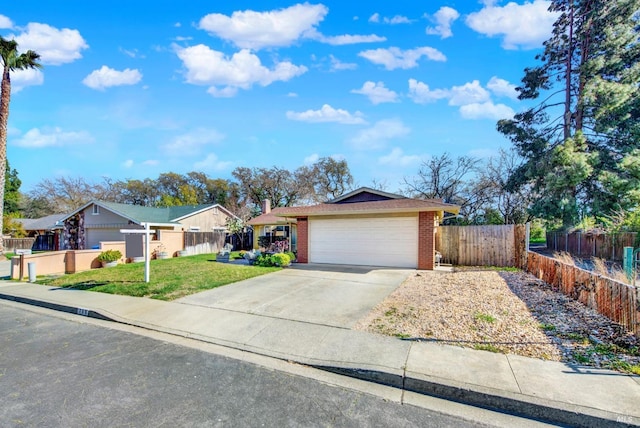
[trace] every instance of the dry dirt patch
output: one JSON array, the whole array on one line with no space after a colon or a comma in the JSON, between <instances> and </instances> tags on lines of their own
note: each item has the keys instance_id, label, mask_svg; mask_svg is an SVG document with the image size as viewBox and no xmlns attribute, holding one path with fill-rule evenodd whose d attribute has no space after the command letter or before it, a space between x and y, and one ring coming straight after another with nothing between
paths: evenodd
<instances>
[{"instance_id":1,"label":"dry dirt patch","mask_svg":"<svg viewBox=\"0 0 640 428\"><path fill-rule=\"evenodd\" d=\"M639 341L620 326L581 304L559 293L552 291L550 286L531 275L518 271L502 271L466 268L453 272L421 271L414 274L356 325L356 329L405 338L428 340L497 352L511 353L529 357L606 367L627 371L640 370Z\"/></svg>"}]
</instances>

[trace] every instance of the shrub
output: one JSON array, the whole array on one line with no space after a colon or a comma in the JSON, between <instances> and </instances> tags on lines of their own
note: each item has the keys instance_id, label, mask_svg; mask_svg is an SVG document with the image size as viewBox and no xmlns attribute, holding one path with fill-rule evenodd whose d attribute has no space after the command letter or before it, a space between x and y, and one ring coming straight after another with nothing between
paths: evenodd
<instances>
[{"instance_id":1,"label":"shrub","mask_svg":"<svg viewBox=\"0 0 640 428\"><path fill-rule=\"evenodd\" d=\"M99 256L98 257L98 261L103 262L111 262L119 260L122 256L122 253L118 250L107 250L102 252L101 252Z\"/></svg>"},{"instance_id":2,"label":"shrub","mask_svg":"<svg viewBox=\"0 0 640 428\"><path fill-rule=\"evenodd\" d=\"M260 254L255 261L255 265L263 267L275 267L273 266L285 267L290 265L291 261L288 255L283 253L277 253L272 255L264 254Z\"/></svg>"},{"instance_id":3,"label":"shrub","mask_svg":"<svg viewBox=\"0 0 640 428\"><path fill-rule=\"evenodd\" d=\"M296 256L295 253L294 253L290 251L284 253L289 256L290 260L290 262L294 262L292 261L296 260Z\"/></svg>"},{"instance_id":4,"label":"shrub","mask_svg":"<svg viewBox=\"0 0 640 428\"><path fill-rule=\"evenodd\" d=\"M288 266L292 263L291 262L290 256L284 253L276 253L271 256L273 263L277 266L283 267Z\"/></svg>"}]
</instances>

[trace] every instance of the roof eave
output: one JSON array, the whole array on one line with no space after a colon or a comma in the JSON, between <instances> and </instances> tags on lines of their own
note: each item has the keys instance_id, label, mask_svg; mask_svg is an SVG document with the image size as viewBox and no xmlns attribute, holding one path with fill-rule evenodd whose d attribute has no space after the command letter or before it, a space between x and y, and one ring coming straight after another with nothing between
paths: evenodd
<instances>
[{"instance_id":1,"label":"roof eave","mask_svg":"<svg viewBox=\"0 0 640 428\"><path fill-rule=\"evenodd\" d=\"M418 208L414 207L410 208L392 208L374 209L352 210L345 211L343 210L333 210L318 212L306 212L302 211L294 213L281 213L282 217L292 218L301 217L312 217L325 216L346 215L350 216L359 215L384 214L405 213L434 212L449 212L457 215L461 209L455 205L450 207L424 207Z\"/></svg>"}]
</instances>

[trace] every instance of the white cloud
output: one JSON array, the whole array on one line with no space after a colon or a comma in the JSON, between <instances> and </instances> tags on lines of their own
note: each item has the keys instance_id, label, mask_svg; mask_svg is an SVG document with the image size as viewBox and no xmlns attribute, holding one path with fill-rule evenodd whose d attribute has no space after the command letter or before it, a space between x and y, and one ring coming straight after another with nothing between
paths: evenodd
<instances>
[{"instance_id":1,"label":"white cloud","mask_svg":"<svg viewBox=\"0 0 640 428\"><path fill-rule=\"evenodd\" d=\"M287 81L306 72L307 68L303 66L297 66L289 62L279 62L271 69L263 66L259 58L248 50L244 49L236 53L230 58L221 52L213 50L204 45L200 44L195 46L184 48L174 46L176 53L186 67L185 75L187 83L212 86L209 91L213 95L229 96L237 88L248 89L255 84L266 86L276 81ZM216 86L228 87L221 90L214 87Z\"/></svg>"},{"instance_id":2,"label":"white cloud","mask_svg":"<svg viewBox=\"0 0 640 428\"><path fill-rule=\"evenodd\" d=\"M485 7L478 12L469 14L466 19L466 24L475 31L490 37L499 36L503 37L502 46L506 49L529 49L541 47L543 42L551 36L553 24L559 15L548 11L551 2L547 0L536 0L532 2L528 1L521 5L512 1L501 7L495 6L493 1L485 2Z\"/></svg>"},{"instance_id":3,"label":"white cloud","mask_svg":"<svg viewBox=\"0 0 640 428\"><path fill-rule=\"evenodd\" d=\"M427 84L418 81L414 79L409 79L409 97L416 103L420 104L424 104L437 101L437 100L447 98L450 96L450 92L448 90L442 89L431 90Z\"/></svg>"},{"instance_id":4,"label":"white cloud","mask_svg":"<svg viewBox=\"0 0 640 428\"><path fill-rule=\"evenodd\" d=\"M159 164L160 163L158 160L150 159L148 160L144 160L142 164L146 166L155 166Z\"/></svg>"},{"instance_id":5,"label":"white cloud","mask_svg":"<svg viewBox=\"0 0 640 428\"><path fill-rule=\"evenodd\" d=\"M316 153L314 153L304 158L303 163L305 165L311 165L318 161L319 157L320 156Z\"/></svg>"},{"instance_id":6,"label":"white cloud","mask_svg":"<svg viewBox=\"0 0 640 428\"><path fill-rule=\"evenodd\" d=\"M287 97L295 98L299 96L297 93L293 92L289 92L287 95Z\"/></svg>"},{"instance_id":7,"label":"white cloud","mask_svg":"<svg viewBox=\"0 0 640 428\"><path fill-rule=\"evenodd\" d=\"M121 165L121 166L128 169L133 167L134 165L134 161L130 159L123 161Z\"/></svg>"},{"instance_id":8,"label":"white cloud","mask_svg":"<svg viewBox=\"0 0 640 428\"><path fill-rule=\"evenodd\" d=\"M145 56L139 53L138 49L132 49L130 50L119 47L118 50L125 55L126 55L132 58L145 58Z\"/></svg>"},{"instance_id":9,"label":"white cloud","mask_svg":"<svg viewBox=\"0 0 640 428\"><path fill-rule=\"evenodd\" d=\"M490 101L482 103L474 103L461 106L460 109L461 116L466 119L489 119L493 120L508 119L513 117L515 113L511 108L503 104L494 104Z\"/></svg>"},{"instance_id":10,"label":"white cloud","mask_svg":"<svg viewBox=\"0 0 640 428\"><path fill-rule=\"evenodd\" d=\"M95 70L85 77L82 82L85 85L93 89L99 90L103 90L109 87L117 86L134 85L140 82L142 75L137 69L130 69L128 68L122 71L119 71L103 65L99 70Z\"/></svg>"},{"instance_id":11,"label":"white cloud","mask_svg":"<svg viewBox=\"0 0 640 428\"><path fill-rule=\"evenodd\" d=\"M354 44L367 43L383 42L387 40L386 37L378 36L374 34L366 35L353 35L325 36L318 33L310 33L309 37L320 42L328 44L337 46Z\"/></svg>"},{"instance_id":12,"label":"white cloud","mask_svg":"<svg viewBox=\"0 0 640 428\"><path fill-rule=\"evenodd\" d=\"M330 71L352 70L356 69L357 68L357 64L353 63L346 63L342 62L338 59L332 55L330 55L331 65Z\"/></svg>"},{"instance_id":13,"label":"white cloud","mask_svg":"<svg viewBox=\"0 0 640 428\"><path fill-rule=\"evenodd\" d=\"M71 145L92 143L94 140L90 134L84 131L76 132L64 132L60 127L41 129L35 128L28 131L20 138L14 141L13 144L20 147L31 148L58 147Z\"/></svg>"},{"instance_id":14,"label":"white cloud","mask_svg":"<svg viewBox=\"0 0 640 428\"><path fill-rule=\"evenodd\" d=\"M320 110L309 110L302 112L287 111L286 115L287 119L312 123L320 123L333 122L343 124L367 124L363 117L362 113L358 111L352 114L345 110L341 109L336 109L325 103Z\"/></svg>"},{"instance_id":15,"label":"white cloud","mask_svg":"<svg viewBox=\"0 0 640 428\"><path fill-rule=\"evenodd\" d=\"M41 57L41 62L46 65L59 65L72 62L82 57L81 51L89 47L78 30L64 29L60 30L46 24L36 23L29 23L26 28L26 31L16 36L12 35L7 38L14 38L17 42L21 51L32 50L36 51Z\"/></svg>"},{"instance_id":16,"label":"white cloud","mask_svg":"<svg viewBox=\"0 0 640 428\"><path fill-rule=\"evenodd\" d=\"M373 50L367 50L359 53L358 55L376 64L384 65L387 70L393 70L397 68L406 69L418 67L417 61L424 56L433 61L446 61L446 56L436 49L429 47L421 47L404 51L396 47L392 47L387 49L382 48Z\"/></svg>"},{"instance_id":17,"label":"white cloud","mask_svg":"<svg viewBox=\"0 0 640 428\"><path fill-rule=\"evenodd\" d=\"M505 96L514 99L518 99L518 93L516 89L516 85L510 83L506 80L498 78L497 76L493 76L489 81L486 86L494 95L499 96Z\"/></svg>"},{"instance_id":18,"label":"white cloud","mask_svg":"<svg viewBox=\"0 0 640 428\"><path fill-rule=\"evenodd\" d=\"M410 19L404 16L400 15L396 15L391 18L387 18L387 17L384 18L384 22L392 25L403 24L408 24L412 22Z\"/></svg>"},{"instance_id":19,"label":"white cloud","mask_svg":"<svg viewBox=\"0 0 640 428\"><path fill-rule=\"evenodd\" d=\"M454 9L450 7L443 6L432 16L436 23L436 27L427 27L426 34L435 35L439 35L442 39L450 37L453 35L451 28L452 23L460 17L460 14Z\"/></svg>"},{"instance_id":20,"label":"white cloud","mask_svg":"<svg viewBox=\"0 0 640 428\"><path fill-rule=\"evenodd\" d=\"M207 93L217 98L231 98L238 94L238 87L228 86L222 88L218 88L213 86L207 89Z\"/></svg>"},{"instance_id":21,"label":"white cloud","mask_svg":"<svg viewBox=\"0 0 640 428\"><path fill-rule=\"evenodd\" d=\"M198 128L186 134L178 136L171 142L163 146L163 149L172 156L191 156L201 154L208 147L217 145L225 139L225 135L214 129L204 128Z\"/></svg>"},{"instance_id":22,"label":"white cloud","mask_svg":"<svg viewBox=\"0 0 640 428\"><path fill-rule=\"evenodd\" d=\"M361 131L349 141L354 148L362 150L371 150L383 148L386 145L387 141L405 136L410 133L410 128L406 127L399 119L389 119L377 122L371 127Z\"/></svg>"},{"instance_id":23,"label":"white cloud","mask_svg":"<svg viewBox=\"0 0 640 428\"><path fill-rule=\"evenodd\" d=\"M44 74L38 69L24 69L20 70L16 70L11 74L11 78L12 92L16 93L28 86L33 86L42 85L44 81Z\"/></svg>"},{"instance_id":24,"label":"white cloud","mask_svg":"<svg viewBox=\"0 0 640 428\"><path fill-rule=\"evenodd\" d=\"M450 89L441 89L431 90L427 84L418 81L414 79L409 79L409 97L416 103L423 104L436 101L440 99L448 99L448 104L452 106L460 106L460 113L463 118L468 119L500 119L513 117L515 113L511 108L503 104L494 104L491 100L491 96L489 92L481 86L478 79L460 86L454 86ZM491 79L495 87L502 89L506 87L504 83L496 80Z\"/></svg>"},{"instance_id":25,"label":"white cloud","mask_svg":"<svg viewBox=\"0 0 640 428\"><path fill-rule=\"evenodd\" d=\"M195 170L210 171L222 171L227 170L234 164L229 161L223 161L219 160L218 156L213 153L209 153L206 158L201 161L194 163Z\"/></svg>"},{"instance_id":26,"label":"white cloud","mask_svg":"<svg viewBox=\"0 0 640 428\"><path fill-rule=\"evenodd\" d=\"M314 5L304 3L281 9L264 12L258 12L250 10L234 12L230 17L222 14L214 13L204 16L199 23L199 28L204 30L225 40L230 41L240 48L258 49L270 47L288 46L305 35L309 31L315 28L324 18L328 12L328 8L322 4Z\"/></svg>"},{"instance_id":27,"label":"white cloud","mask_svg":"<svg viewBox=\"0 0 640 428\"><path fill-rule=\"evenodd\" d=\"M481 86L478 79L460 86L453 86L450 92L449 105L459 106L468 104L485 102L490 99L490 95L488 91Z\"/></svg>"},{"instance_id":28,"label":"white cloud","mask_svg":"<svg viewBox=\"0 0 640 428\"><path fill-rule=\"evenodd\" d=\"M361 94L367 96L371 102L375 105L382 103L391 102L398 102L398 94L390 89L386 88L383 82L376 82L368 81L363 84L362 89L357 89L351 90L351 93Z\"/></svg>"},{"instance_id":29,"label":"white cloud","mask_svg":"<svg viewBox=\"0 0 640 428\"><path fill-rule=\"evenodd\" d=\"M0 29L12 29L13 27L13 23L10 18L9 18L6 16L0 14Z\"/></svg>"},{"instance_id":30,"label":"white cloud","mask_svg":"<svg viewBox=\"0 0 640 428\"><path fill-rule=\"evenodd\" d=\"M386 24L394 25L401 24L408 24L412 22L410 19L405 16L400 15L396 15L390 18L388 17L384 17L381 19L380 13L375 13L367 20L371 23L378 23L382 22Z\"/></svg>"},{"instance_id":31,"label":"white cloud","mask_svg":"<svg viewBox=\"0 0 640 428\"><path fill-rule=\"evenodd\" d=\"M407 167L419 164L422 160L421 156L415 155L405 155L401 148L395 147L389 154L382 156L378 159L378 163L384 165L388 165L394 167Z\"/></svg>"}]
</instances>

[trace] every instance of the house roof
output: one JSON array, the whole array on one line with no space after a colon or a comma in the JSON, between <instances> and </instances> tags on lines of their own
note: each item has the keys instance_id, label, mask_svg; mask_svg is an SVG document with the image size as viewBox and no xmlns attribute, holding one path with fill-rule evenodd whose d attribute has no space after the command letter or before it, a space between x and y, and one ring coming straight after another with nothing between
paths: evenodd
<instances>
[{"instance_id":1,"label":"house roof","mask_svg":"<svg viewBox=\"0 0 640 428\"><path fill-rule=\"evenodd\" d=\"M247 224L252 226L257 225L264 225L281 224L292 223L291 219L287 219L279 215L282 211L288 209L283 207L278 207L272 209L269 213L258 216L248 221Z\"/></svg>"},{"instance_id":2,"label":"house roof","mask_svg":"<svg viewBox=\"0 0 640 428\"><path fill-rule=\"evenodd\" d=\"M161 224L179 224L179 221L187 217L194 215L211 208L217 207L226 213L231 216L235 216L225 208L218 204L165 207L161 208L119 203L94 200L86 204L72 213L63 218L64 220L94 204L104 208L117 214L126 219L138 224L144 223Z\"/></svg>"},{"instance_id":3,"label":"house roof","mask_svg":"<svg viewBox=\"0 0 640 428\"><path fill-rule=\"evenodd\" d=\"M345 215L390 214L397 213L436 212L441 213L447 212L458 214L460 210L459 206L442 202L438 200L427 200L413 199L400 195L384 192L366 187L362 187L326 203L311 206L283 207L274 208L269 213L261 215L249 221L249 225L283 224L291 222L294 217L316 216Z\"/></svg>"},{"instance_id":4,"label":"house roof","mask_svg":"<svg viewBox=\"0 0 640 428\"><path fill-rule=\"evenodd\" d=\"M47 216L36 219L16 219L16 221L22 223L24 230L27 231L52 230L57 228L61 228L61 224L58 224L58 222L67 217L67 214L54 214Z\"/></svg>"},{"instance_id":5,"label":"house roof","mask_svg":"<svg viewBox=\"0 0 640 428\"><path fill-rule=\"evenodd\" d=\"M342 195L326 203L339 203L354 197L361 194L369 194L377 196L381 199L406 199L406 196L385 192L380 190L374 189L367 187L362 187L348 193Z\"/></svg>"},{"instance_id":6,"label":"house roof","mask_svg":"<svg viewBox=\"0 0 640 428\"><path fill-rule=\"evenodd\" d=\"M400 199L390 199L375 201L358 202L341 204L337 203L328 203L310 206L294 207L289 207L280 211L279 215L286 217L309 216L344 215L373 214L408 213L417 212L430 212L428 211L458 213L460 209L458 205L449 204L434 200L422 200L406 198Z\"/></svg>"}]
</instances>

